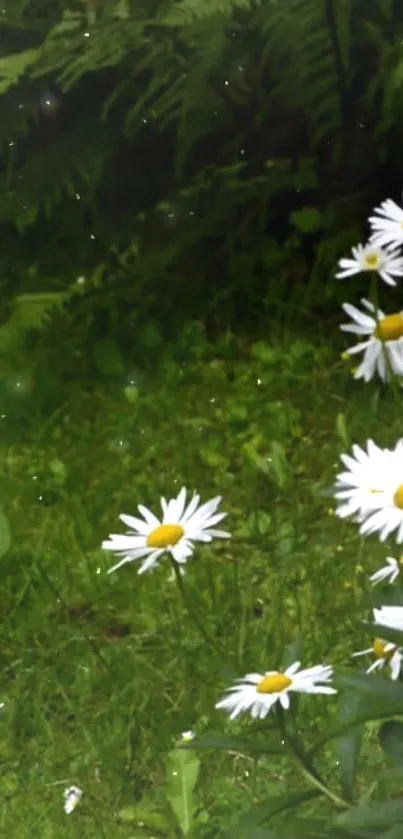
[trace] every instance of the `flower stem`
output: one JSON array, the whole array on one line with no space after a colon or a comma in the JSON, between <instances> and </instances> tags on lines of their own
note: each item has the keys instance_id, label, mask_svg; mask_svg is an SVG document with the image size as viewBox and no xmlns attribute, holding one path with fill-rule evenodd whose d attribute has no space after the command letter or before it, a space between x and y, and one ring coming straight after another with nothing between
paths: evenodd
<instances>
[{"instance_id":1,"label":"flower stem","mask_svg":"<svg viewBox=\"0 0 403 839\"><path fill-rule=\"evenodd\" d=\"M325 796L336 806L340 809L350 809L351 805L346 801L330 790L320 776L311 759L306 752L299 736L295 730L292 734L287 729L282 708L278 706L277 713L281 734L283 738L297 759L299 768L304 777Z\"/></svg>"},{"instance_id":2,"label":"flower stem","mask_svg":"<svg viewBox=\"0 0 403 839\"><path fill-rule=\"evenodd\" d=\"M211 647L218 655L222 659L227 659L228 655L219 646L206 630L203 621L198 616L194 608L187 595L180 569L174 559L171 560L177 585L185 608L189 616L199 632L209 647Z\"/></svg>"}]
</instances>

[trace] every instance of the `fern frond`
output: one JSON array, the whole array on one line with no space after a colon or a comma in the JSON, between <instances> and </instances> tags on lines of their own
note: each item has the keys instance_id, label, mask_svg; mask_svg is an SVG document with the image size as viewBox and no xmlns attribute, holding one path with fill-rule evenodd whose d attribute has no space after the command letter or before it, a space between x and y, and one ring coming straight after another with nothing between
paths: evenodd
<instances>
[{"instance_id":1,"label":"fern frond","mask_svg":"<svg viewBox=\"0 0 403 839\"><path fill-rule=\"evenodd\" d=\"M192 24L197 21L219 14L225 16L230 16L235 9L251 10L256 4L256 0L183 0L179 3L175 3L167 14L163 18L164 23L175 26L183 26Z\"/></svg>"},{"instance_id":2,"label":"fern frond","mask_svg":"<svg viewBox=\"0 0 403 839\"><path fill-rule=\"evenodd\" d=\"M27 332L43 328L56 310L62 308L66 295L62 292L40 292L20 295L14 298L10 316L7 322L0 326L0 352L6 353L13 350Z\"/></svg>"},{"instance_id":3,"label":"fern frond","mask_svg":"<svg viewBox=\"0 0 403 839\"><path fill-rule=\"evenodd\" d=\"M67 197L75 199L77 193L95 189L111 156L113 155L118 137L105 127L99 125L92 119L87 122L83 121L71 131L59 136L57 140L44 149L43 145L32 151L24 164L11 173L11 178L5 173L0 179L0 221L13 221L20 230L30 226L42 211L45 217L50 218L56 206Z\"/></svg>"},{"instance_id":4,"label":"fern frond","mask_svg":"<svg viewBox=\"0 0 403 839\"><path fill-rule=\"evenodd\" d=\"M325 135L333 131L340 125L341 113L337 72L324 4L318 0L287 0L287 3L271 3L259 9L257 16L265 41L262 53L262 69L266 69L272 82L272 90L267 99L267 112L272 106L274 101L286 110L302 111L307 119L310 126L312 139L315 145L322 140Z\"/></svg>"},{"instance_id":5,"label":"fern frond","mask_svg":"<svg viewBox=\"0 0 403 839\"><path fill-rule=\"evenodd\" d=\"M39 49L30 49L23 52L18 52L4 57L0 59L0 94L5 93L9 88L18 83L20 79L26 72L29 67L34 64L38 57L39 53Z\"/></svg>"}]
</instances>

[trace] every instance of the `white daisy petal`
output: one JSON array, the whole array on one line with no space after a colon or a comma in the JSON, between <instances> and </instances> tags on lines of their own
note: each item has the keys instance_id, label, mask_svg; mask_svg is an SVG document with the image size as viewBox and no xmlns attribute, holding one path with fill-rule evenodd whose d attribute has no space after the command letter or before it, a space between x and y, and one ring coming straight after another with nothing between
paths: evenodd
<instances>
[{"instance_id":1,"label":"white daisy petal","mask_svg":"<svg viewBox=\"0 0 403 839\"><path fill-rule=\"evenodd\" d=\"M186 506L187 489L182 487L176 498L170 499L161 498L162 518L158 519L150 510L142 505L138 505L138 509L144 520L125 514L119 516L130 529L128 534L111 534L108 540L102 542L103 549L112 551L122 559L109 570L108 574L131 561L145 558L137 573L142 574L156 566L162 554L167 553L182 566L194 552L194 542L210 542L216 538L230 538L230 534L214 527L225 517L227 513L218 513L217 509L221 500L220 495L199 506L200 496L195 494Z\"/></svg>"},{"instance_id":2,"label":"white daisy petal","mask_svg":"<svg viewBox=\"0 0 403 839\"><path fill-rule=\"evenodd\" d=\"M366 329L370 334L373 330L374 324L374 317L363 312L356 307L348 303L343 303L342 307L346 314L348 314L352 320L353 320L358 324ZM383 318L384 314L379 309L378 314L378 318Z\"/></svg>"},{"instance_id":3,"label":"white daisy petal","mask_svg":"<svg viewBox=\"0 0 403 839\"><path fill-rule=\"evenodd\" d=\"M157 527L160 523L157 517L149 510L144 506L139 504L138 509L149 526L153 528Z\"/></svg>"},{"instance_id":4,"label":"white daisy petal","mask_svg":"<svg viewBox=\"0 0 403 839\"><path fill-rule=\"evenodd\" d=\"M383 607L373 609L373 613L374 623L383 626L402 631L403 629L403 606L381 606Z\"/></svg>"},{"instance_id":5,"label":"white daisy petal","mask_svg":"<svg viewBox=\"0 0 403 839\"><path fill-rule=\"evenodd\" d=\"M373 663L367 668L366 673L369 674L385 668L387 669L392 680L396 680L400 673L402 662L402 651L394 643L382 640L381 638L376 638L372 647L354 653L352 657L357 657L370 654L374 657Z\"/></svg>"},{"instance_id":6,"label":"white daisy petal","mask_svg":"<svg viewBox=\"0 0 403 839\"><path fill-rule=\"evenodd\" d=\"M340 329L345 332L350 332L360 335L369 335L369 340L358 343L345 351L349 356L363 351L363 360L355 374L356 379L362 378L367 382L373 378L376 372L383 381L388 381L390 369L395 376L403 376L403 314L400 312L385 316L381 310L371 316L348 304L343 304L343 310L352 317L353 323L340 325ZM386 355L388 359L386 363Z\"/></svg>"},{"instance_id":7,"label":"white daisy petal","mask_svg":"<svg viewBox=\"0 0 403 839\"><path fill-rule=\"evenodd\" d=\"M299 670L301 662L296 662L283 672L275 671L268 671L264 675L256 674L249 674L242 679L238 680L236 685L229 688L224 697L214 707L227 711L234 720L241 712L248 711L252 717L263 719L278 701L286 711L290 705L290 692L296 692L310 694L333 694L337 692L330 684L333 673L332 667L321 665L303 670Z\"/></svg>"},{"instance_id":8,"label":"white daisy petal","mask_svg":"<svg viewBox=\"0 0 403 839\"><path fill-rule=\"evenodd\" d=\"M390 557L386 557L386 565L382 567L376 572L369 577L370 581L374 585L387 580L392 584L393 584L398 577L400 572L400 567L399 563L397 559Z\"/></svg>"},{"instance_id":9,"label":"white daisy petal","mask_svg":"<svg viewBox=\"0 0 403 839\"><path fill-rule=\"evenodd\" d=\"M352 654L352 657L360 657L360 656L369 654L373 652L373 647L370 647L363 650L356 652Z\"/></svg>"},{"instance_id":10,"label":"white daisy petal","mask_svg":"<svg viewBox=\"0 0 403 839\"><path fill-rule=\"evenodd\" d=\"M388 199L373 211L375 214L368 219L373 232L370 240L375 244L382 246L399 245L403 243L403 211L392 199Z\"/></svg>"},{"instance_id":11,"label":"white daisy petal","mask_svg":"<svg viewBox=\"0 0 403 839\"><path fill-rule=\"evenodd\" d=\"M71 814L79 802L81 798L83 793L82 789L76 786L71 786L65 790L63 794L64 800L64 810L67 815Z\"/></svg>"},{"instance_id":12,"label":"white daisy petal","mask_svg":"<svg viewBox=\"0 0 403 839\"><path fill-rule=\"evenodd\" d=\"M341 279L348 277L361 272L376 271L383 280L389 285L396 285L394 277L403 276L403 259L398 250L394 250L383 246L385 243L385 237L381 233L377 239L377 234L364 246L360 244L352 248L352 252L353 258L343 258L339 260L339 267L341 270L336 274L336 278Z\"/></svg>"},{"instance_id":13,"label":"white daisy petal","mask_svg":"<svg viewBox=\"0 0 403 839\"><path fill-rule=\"evenodd\" d=\"M181 522L181 518L184 512L186 500L187 491L185 487L182 487L176 499L171 500L167 507L167 515L171 516L173 521L177 522ZM167 520L165 523L170 523L167 518Z\"/></svg>"},{"instance_id":14,"label":"white daisy petal","mask_svg":"<svg viewBox=\"0 0 403 839\"><path fill-rule=\"evenodd\" d=\"M200 495L195 494L191 500L186 510L183 514L181 520L182 524L188 521L192 517L196 510L199 504L200 500Z\"/></svg>"},{"instance_id":15,"label":"white daisy petal","mask_svg":"<svg viewBox=\"0 0 403 839\"><path fill-rule=\"evenodd\" d=\"M156 564L164 551L162 550L156 550L151 553L148 557L141 565L138 571L139 576L140 575L153 568Z\"/></svg>"},{"instance_id":16,"label":"white daisy petal","mask_svg":"<svg viewBox=\"0 0 403 839\"><path fill-rule=\"evenodd\" d=\"M140 534L144 534L149 532L149 526L146 521L140 519L131 515L121 514L119 517L127 526L133 530L137 530Z\"/></svg>"},{"instance_id":17,"label":"white daisy petal","mask_svg":"<svg viewBox=\"0 0 403 839\"><path fill-rule=\"evenodd\" d=\"M391 673L391 680L397 680L400 674L402 666L402 652L400 649L396 649L389 662L390 669Z\"/></svg>"},{"instance_id":18,"label":"white daisy petal","mask_svg":"<svg viewBox=\"0 0 403 839\"><path fill-rule=\"evenodd\" d=\"M335 495L338 506L335 513L340 517L357 515L361 535L368 535L377 531L382 542L395 530L397 542L403 541L403 456L402 441L398 442L393 450L380 449L368 440L366 453L361 450L355 450L355 459L348 456L341 457L344 464L349 466L349 471L342 472L336 479Z\"/></svg>"},{"instance_id":19,"label":"white daisy petal","mask_svg":"<svg viewBox=\"0 0 403 839\"><path fill-rule=\"evenodd\" d=\"M369 340L352 346L345 351L346 352L350 355L352 355L356 354L365 350L372 345L372 340ZM346 332L347 330L347 326L345 330Z\"/></svg>"}]
</instances>

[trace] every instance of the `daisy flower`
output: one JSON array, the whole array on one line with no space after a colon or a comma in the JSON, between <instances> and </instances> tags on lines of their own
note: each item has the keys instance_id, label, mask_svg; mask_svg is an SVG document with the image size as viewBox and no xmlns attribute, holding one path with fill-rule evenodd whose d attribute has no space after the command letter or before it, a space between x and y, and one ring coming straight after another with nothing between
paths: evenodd
<instances>
[{"instance_id":1,"label":"daisy flower","mask_svg":"<svg viewBox=\"0 0 403 839\"><path fill-rule=\"evenodd\" d=\"M139 569L139 574L151 569L165 552L169 553L177 563L185 563L194 551L194 541L210 542L215 538L229 538L231 534L214 528L227 514L216 512L221 500L220 495L199 506L200 496L195 494L186 506L187 489L182 488L177 497L168 501L161 497L162 516L161 520L143 505L138 505L138 509L143 519L123 514L119 518L131 529L126 535L111 534L108 540L101 543L103 549L112 551L121 557L120 561L107 572L110 573L125 564L135 560L145 558Z\"/></svg>"},{"instance_id":2,"label":"daisy flower","mask_svg":"<svg viewBox=\"0 0 403 839\"><path fill-rule=\"evenodd\" d=\"M373 232L370 240L376 245L384 246L387 245L401 245L403 242L403 209L396 204L393 200L387 199L374 209L375 214L368 219Z\"/></svg>"},{"instance_id":3,"label":"daisy flower","mask_svg":"<svg viewBox=\"0 0 403 839\"><path fill-rule=\"evenodd\" d=\"M75 786L71 786L65 790L63 794L64 800L64 810L66 814L71 814L79 802L82 796L83 792L79 787Z\"/></svg>"},{"instance_id":4,"label":"daisy flower","mask_svg":"<svg viewBox=\"0 0 403 839\"><path fill-rule=\"evenodd\" d=\"M380 670L387 666L390 671L390 676L392 680L397 680L400 673L403 659L402 654L402 650L393 643L379 639L375 639L372 647L354 653L351 657L357 657L369 654L374 655L375 661L370 665L366 671L367 674Z\"/></svg>"},{"instance_id":5,"label":"daisy flower","mask_svg":"<svg viewBox=\"0 0 403 839\"><path fill-rule=\"evenodd\" d=\"M237 680L237 684L229 688L225 697L216 704L215 708L225 710L230 714L230 719L234 719L241 713L249 710L252 718L264 719L278 701L284 710L290 707L290 692L317 694L333 694L337 692L334 688L329 685L333 674L333 667L324 665L319 665L300 671L300 662L296 661L283 672L275 671L268 671L263 675L256 673L247 674L243 679Z\"/></svg>"},{"instance_id":6,"label":"daisy flower","mask_svg":"<svg viewBox=\"0 0 403 839\"><path fill-rule=\"evenodd\" d=\"M373 618L375 624L399 631L403 631L403 606L381 606L383 607L373 609Z\"/></svg>"},{"instance_id":7,"label":"daisy flower","mask_svg":"<svg viewBox=\"0 0 403 839\"><path fill-rule=\"evenodd\" d=\"M361 272L376 271L385 283L392 286L396 286L396 281L392 278L403 276L403 259L398 250L378 246L372 242L370 242L364 246L360 244L352 248L353 258L343 258L339 260L338 264L341 270L336 274L336 278L341 279L354 275Z\"/></svg>"},{"instance_id":8,"label":"daisy flower","mask_svg":"<svg viewBox=\"0 0 403 839\"><path fill-rule=\"evenodd\" d=\"M403 376L403 313L397 313L386 316L381 310L377 311L372 303L364 298L361 300L363 307L368 311L363 311L348 303L342 304L342 308L351 319L353 323L340 325L340 330L361 336L365 336L365 340L348 349L346 353L350 355L363 352L363 359L355 374L356 379L362 378L367 382L372 379L377 372L383 381L388 380L390 369L396 376Z\"/></svg>"},{"instance_id":9,"label":"daisy flower","mask_svg":"<svg viewBox=\"0 0 403 839\"><path fill-rule=\"evenodd\" d=\"M370 582L374 585L376 585L381 582L388 581L393 584L398 577L400 573L400 564L398 560L394 558L390 557L386 557L386 565L382 567L376 572L369 577Z\"/></svg>"},{"instance_id":10,"label":"daisy flower","mask_svg":"<svg viewBox=\"0 0 403 839\"><path fill-rule=\"evenodd\" d=\"M335 496L339 503L337 515L342 518L358 513L362 510L369 510L378 509L381 503L380 498L382 491L378 485L381 474L384 469L388 472L392 466L394 453L389 450L380 448L371 440L367 440L367 451L356 445L352 446L352 455L341 454L341 461L347 469L336 477Z\"/></svg>"}]
</instances>

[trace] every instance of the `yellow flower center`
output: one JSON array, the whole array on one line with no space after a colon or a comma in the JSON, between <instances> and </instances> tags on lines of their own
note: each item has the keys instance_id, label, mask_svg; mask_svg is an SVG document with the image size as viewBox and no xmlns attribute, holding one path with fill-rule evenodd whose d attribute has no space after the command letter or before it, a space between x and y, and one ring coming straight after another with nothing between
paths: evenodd
<instances>
[{"instance_id":1,"label":"yellow flower center","mask_svg":"<svg viewBox=\"0 0 403 839\"><path fill-rule=\"evenodd\" d=\"M379 321L374 332L375 337L383 341L396 340L403 336L403 313L399 312L388 316Z\"/></svg>"},{"instance_id":2,"label":"yellow flower center","mask_svg":"<svg viewBox=\"0 0 403 839\"><path fill-rule=\"evenodd\" d=\"M388 660L392 657L396 648L397 647L393 646L388 649L385 649L389 646L389 642L385 641L381 639L375 639L373 646L374 654L376 658Z\"/></svg>"},{"instance_id":3,"label":"yellow flower center","mask_svg":"<svg viewBox=\"0 0 403 839\"><path fill-rule=\"evenodd\" d=\"M393 500L395 505L398 509L403 509L403 484L401 484L397 489L394 494L393 496Z\"/></svg>"},{"instance_id":4,"label":"yellow flower center","mask_svg":"<svg viewBox=\"0 0 403 839\"><path fill-rule=\"evenodd\" d=\"M265 677L259 682L256 688L257 692L266 694L279 693L283 691L291 685L293 680L284 674L282 673L276 673Z\"/></svg>"},{"instance_id":5,"label":"yellow flower center","mask_svg":"<svg viewBox=\"0 0 403 839\"><path fill-rule=\"evenodd\" d=\"M375 270L379 268L381 261L379 254L376 252L370 252L365 255L365 261L366 267L370 270Z\"/></svg>"},{"instance_id":6,"label":"yellow flower center","mask_svg":"<svg viewBox=\"0 0 403 839\"><path fill-rule=\"evenodd\" d=\"M149 534L147 538L147 546L153 548L164 548L173 546L177 544L184 534L184 530L180 525L174 524L166 524L164 525L160 525Z\"/></svg>"}]
</instances>

